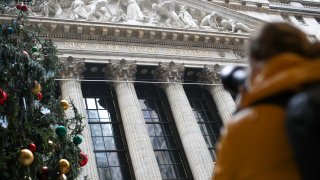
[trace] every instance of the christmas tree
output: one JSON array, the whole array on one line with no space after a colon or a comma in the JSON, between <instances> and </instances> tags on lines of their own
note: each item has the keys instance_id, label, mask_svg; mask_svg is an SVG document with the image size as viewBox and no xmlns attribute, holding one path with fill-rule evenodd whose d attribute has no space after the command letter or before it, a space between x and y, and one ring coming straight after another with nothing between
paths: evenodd
<instances>
[{"instance_id":1,"label":"christmas tree","mask_svg":"<svg viewBox=\"0 0 320 180\"><path fill-rule=\"evenodd\" d=\"M56 55L56 48L51 40L41 38L37 30L28 22L27 18L28 8L27 4L21 3L16 5L18 14L16 18L8 22L3 22L0 26L0 179L18 180L23 179L75 179L80 173L80 167L85 165L88 159L78 146L82 142L81 135L83 129L82 122L82 118L72 103L57 97L56 84L55 80L59 75L62 67ZM73 108L74 118L66 118L65 112L69 107Z\"/></svg>"}]
</instances>

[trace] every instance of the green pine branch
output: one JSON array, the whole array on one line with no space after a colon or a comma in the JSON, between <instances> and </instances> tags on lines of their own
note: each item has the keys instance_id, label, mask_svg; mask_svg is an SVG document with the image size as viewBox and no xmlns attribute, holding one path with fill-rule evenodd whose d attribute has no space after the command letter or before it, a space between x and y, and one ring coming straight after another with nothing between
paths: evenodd
<instances>
[{"instance_id":1,"label":"green pine branch","mask_svg":"<svg viewBox=\"0 0 320 180\"><path fill-rule=\"evenodd\" d=\"M49 179L57 179L59 175L59 160L66 159L70 162L70 171L65 175L70 179L74 179L79 176L81 170L79 165L81 149L73 141L74 137L82 134L84 128L81 115L76 108L73 102L69 102L74 113L74 118L66 118L64 110L60 103L61 99L57 94L57 86L55 79L59 77L62 67L56 54L57 52L56 48L51 40L42 38L38 36L39 32L29 24L26 12L19 12L16 18L10 21L0 24L0 91L6 92L8 97L0 107L0 179L23 179L28 176L34 179L41 179L44 175ZM23 166L19 158L22 149L27 149L31 142L37 146L36 151L32 153L34 157L34 161L29 166ZM59 124L67 128L67 135L60 137L56 134L55 129ZM39 100L37 84L41 84L42 99ZM48 174L45 174L41 171L44 166L48 166Z\"/></svg>"}]
</instances>

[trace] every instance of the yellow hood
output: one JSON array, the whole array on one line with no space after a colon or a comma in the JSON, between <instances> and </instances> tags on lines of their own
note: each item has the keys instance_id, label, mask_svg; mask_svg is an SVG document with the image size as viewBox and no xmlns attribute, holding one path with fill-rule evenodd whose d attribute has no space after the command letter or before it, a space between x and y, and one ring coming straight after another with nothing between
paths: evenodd
<instances>
[{"instance_id":1,"label":"yellow hood","mask_svg":"<svg viewBox=\"0 0 320 180\"><path fill-rule=\"evenodd\" d=\"M252 83L251 88L243 96L240 102L239 107L240 109L248 106L258 101L271 96L284 92L291 90L295 91L300 89L302 85L320 81L320 60L313 60L307 59L297 55L289 53L287 53L277 56L269 61L263 71L260 75L256 77Z\"/></svg>"}]
</instances>

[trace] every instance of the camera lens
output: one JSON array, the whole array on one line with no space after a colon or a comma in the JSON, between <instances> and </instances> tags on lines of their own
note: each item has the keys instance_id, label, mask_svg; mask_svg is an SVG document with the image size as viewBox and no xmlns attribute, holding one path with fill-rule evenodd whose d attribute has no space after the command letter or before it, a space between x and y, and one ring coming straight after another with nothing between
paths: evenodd
<instances>
[{"instance_id":1,"label":"camera lens","mask_svg":"<svg viewBox=\"0 0 320 180\"><path fill-rule=\"evenodd\" d=\"M224 68L223 68L221 72L221 78L224 88L229 91L232 95L237 95L239 92L239 88L242 86L244 86L246 78L247 78L247 71L245 67L239 66L228 66Z\"/></svg>"}]
</instances>

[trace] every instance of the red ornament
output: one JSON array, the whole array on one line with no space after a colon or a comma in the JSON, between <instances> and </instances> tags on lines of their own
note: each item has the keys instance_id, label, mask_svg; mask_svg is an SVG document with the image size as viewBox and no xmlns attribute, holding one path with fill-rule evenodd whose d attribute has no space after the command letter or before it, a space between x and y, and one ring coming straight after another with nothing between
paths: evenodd
<instances>
[{"instance_id":1,"label":"red ornament","mask_svg":"<svg viewBox=\"0 0 320 180\"><path fill-rule=\"evenodd\" d=\"M37 98L40 102L42 100L43 96L41 92L38 92L37 94Z\"/></svg>"},{"instance_id":2,"label":"red ornament","mask_svg":"<svg viewBox=\"0 0 320 180\"><path fill-rule=\"evenodd\" d=\"M28 11L28 6L27 5L23 5L21 8L21 11Z\"/></svg>"},{"instance_id":3,"label":"red ornament","mask_svg":"<svg viewBox=\"0 0 320 180\"><path fill-rule=\"evenodd\" d=\"M4 104L6 101L8 97L7 93L1 89L0 90L0 105L4 105Z\"/></svg>"},{"instance_id":4,"label":"red ornament","mask_svg":"<svg viewBox=\"0 0 320 180\"><path fill-rule=\"evenodd\" d=\"M21 4L17 4L16 7L18 10L21 10L22 7Z\"/></svg>"},{"instance_id":5,"label":"red ornament","mask_svg":"<svg viewBox=\"0 0 320 180\"><path fill-rule=\"evenodd\" d=\"M82 167L86 165L88 161L88 156L86 154L81 151L80 154L80 156L82 160L79 161L79 165Z\"/></svg>"},{"instance_id":6,"label":"red ornament","mask_svg":"<svg viewBox=\"0 0 320 180\"><path fill-rule=\"evenodd\" d=\"M48 180L49 172L48 167L47 166L43 166L39 171L37 175L37 178L40 180Z\"/></svg>"},{"instance_id":7,"label":"red ornament","mask_svg":"<svg viewBox=\"0 0 320 180\"><path fill-rule=\"evenodd\" d=\"M36 145L34 143L30 143L32 144L29 144L28 148L31 152L35 152L36 150Z\"/></svg>"},{"instance_id":8,"label":"red ornament","mask_svg":"<svg viewBox=\"0 0 320 180\"><path fill-rule=\"evenodd\" d=\"M47 175L49 174L49 171L47 166L43 166L45 167L42 167L41 172L42 174Z\"/></svg>"}]
</instances>

